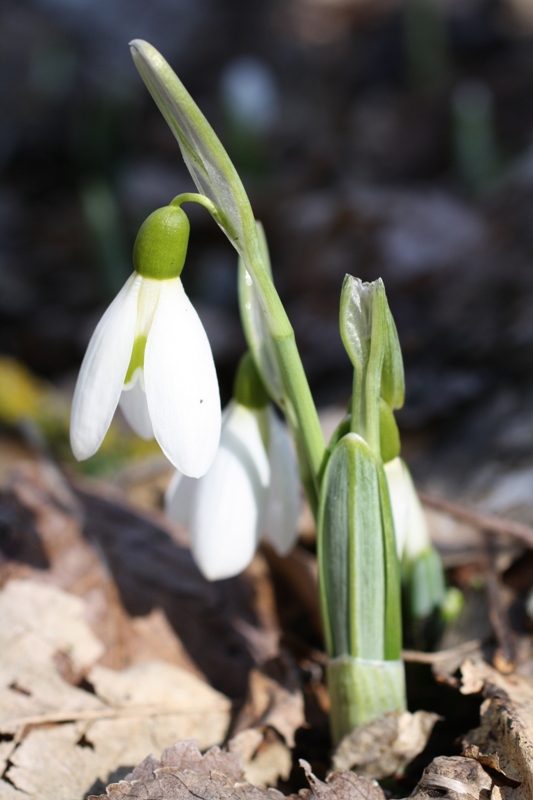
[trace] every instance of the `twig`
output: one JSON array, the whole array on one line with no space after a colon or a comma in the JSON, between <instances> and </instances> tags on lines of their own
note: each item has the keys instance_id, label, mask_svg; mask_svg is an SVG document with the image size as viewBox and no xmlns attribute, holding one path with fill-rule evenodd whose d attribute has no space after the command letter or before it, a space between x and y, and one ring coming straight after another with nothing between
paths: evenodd
<instances>
[{"instance_id":1,"label":"twig","mask_svg":"<svg viewBox=\"0 0 533 800\"><path fill-rule=\"evenodd\" d=\"M107 719L113 719L140 716L154 716L173 715L184 716L203 715L215 712L227 712L227 706L217 708L201 709L185 708L173 709L166 706L133 706L125 708L101 709L93 709L51 712L40 715L30 716L4 720L0 725L0 731L6 733L7 729L67 722Z\"/></svg>"},{"instance_id":2,"label":"twig","mask_svg":"<svg viewBox=\"0 0 533 800\"><path fill-rule=\"evenodd\" d=\"M57 463L39 427L30 418L24 418L17 425L17 430L23 441L36 457L46 478L52 496L61 509L73 516L80 517L82 510L61 467Z\"/></svg>"},{"instance_id":3,"label":"twig","mask_svg":"<svg viewBox=\"0 0 533 800\"><path fill-rule=\"evenodd\" d=\"M465 656L480 649L482 642L478 638L464 643L455 647L431 653L419 651L407 650L402 651L402 657L405 661L413 663L419 663L432 665L453 658Z\"/></svg>"},{"instance_id":4,"label":"twig","mask_svg":"<svg viewBox=\"0 0 533 800\"><path fill-rule=\"evenodd\" d=\"M515 645L507 614L502 601L501 584L495 564L496 552L494 533L487 534L485 552L486 584L489 607L489 617L498 645L492 660L495 668L503 674L508 674L514 671L516 663Z\"/></svg>"},{"instance_id":5,"label":"twig","mask_svg":"<svg viewBox=\"0 0 533 800\"><path fill-rule=\"evenodd\" d=\"M442 511L457 519L469 524L482 532L500 535L507 535L519 540L533 550L533 527L528 525L499 517L478 512L444 499L434 497L423 493L419 493L420 499L425 506Z\"/></svg>"}]
</instances>

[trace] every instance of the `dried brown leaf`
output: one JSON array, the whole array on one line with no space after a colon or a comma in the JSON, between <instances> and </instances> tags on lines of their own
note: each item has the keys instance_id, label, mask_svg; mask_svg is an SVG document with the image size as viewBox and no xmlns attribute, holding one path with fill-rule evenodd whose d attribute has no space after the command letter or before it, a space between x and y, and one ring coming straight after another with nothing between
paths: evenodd
<instances>
[{"instance_id":1,"label":"dried brown leaf","mask_svg":"<svg viewBox=\"0 0 533 800\"><path fill-rule=\"evenodd\" d=\"M286 781L289 777L292 767L292 755L290 750L284 742L274 734L270 740L266 739L260 746L252 760L245 766L244 775L247 782L262 788L274 785L281 779Z\"/></svg>"},{"instance_id":2,"label":"dried brown leaf","mask_svg":"<svg viewBox=\"0 0 533 800\"><path fill-rule=\"evenodd\" d=\"M519 674L503 675L480 659L472 659L464 663L461 670L464 678L462 692L482 691L486 698L481 707L481 726L470 732L464 739L466 753L474 757L482 764L498 773L507 787L513 788L513 797L517 800L529 800L533 795L533 686L529 675L523 676Z\"/></svg>"},{"instance_id":3,"label":"dried brown leaf","mask_svg":"<svg viewBox=\"0 0 533 800\"><path fill-rule=\"evenodd\" d=\"M0 563L0 584L17 577L31 578L53 584L86 600L88 618L94 632L105 646L104 664L117 670L148 658L169 661L207 679L224 694L241 698L245 695L249 670L277 654L279 632L270 579L258 564L241 577L214 583L206 581L195 566L181 530L167 522L162 514L138 512L114 494L94 484L77 491L71 502L73 489L67 485L59 492L56 477L40 464L26 464L19 467L8 489L0 494L0 514L9 529L0 546L5 557Z\"/></svg>"},{"instance_id":4,"label":"dried brown leaf","mask_svg":"<svg viewBox=\"0 0 533 800\"><path fill-rule=\"evenodd\" d=\"M222 800L270 800L284 796L272 789L261 789L249 783L241 782L242 773L236 777L236 765L238 761L236 754L214 748L202 756L194 744L190 742L178 742L164 752L160 763L151 758L146 760L124 780L108 786L105 795L91 796L88 800L122 800L126 798L141 798L145 800ZM352 773L334 774L327 783L322 783L312 773L308 764L302 762L310 788L290 796L291 800L377 800L385 800L380 788L364 778L357 777Z\"/></svg>"},{"instance_id":5,"label":"dried brown leaf","mask_svg":"<svg viewBox=\"0 0 533 800\"><path fill-rule=\"evenodd\" d=\"M82 601L53 587L26 581L10 581L0 594L0 733L15 733L21 724L17 720L36 717L61 709L64 713L103 709L103 704L94 695L76 688L65 682L58 673L54 658L57 651L65 652L76 668L87 667L99 657L103 650L101 643L93 635L83 618L84 610Z\"/></svg>"},{"instance_id":6,"label":"dried brown leaf","mask_svg":"<svg viewBox=\"0 0 533 800\"><path fill-rule=\"evenodd\" d=\"M437 757L425 769L422 778L410 798L424 798L441 797L447 800L477 800L492 797L493 781L478 762L470 758L457 756L453 757Z\"/></svg>"},{"instance_id":7,"label":"dried brown leaf","mask_svg":"<svg viewBox=\"0 0 533 800\"><path fill-rule=\"evenodd\" d=\"M270 661L261 668L252 670L250 674L248 692L245 704L234 726L234 734L250 728L270 726L282 735L289 747L294 747L294 735L297 729L305 725L304 698L296 666L286 654Z\"/></svg>"},{"instance_id":8,"label":"dried brown leaf","mask_svg":"<svg viewBox=\"0 0 533 800\"><path fill-rule=\"evenodd\" d=\"M228 751L239 756L244 767L244 778L248 782L261 787L276 785L279 779L287 780L292 769L292 752L273 729L261 730L254 728L241 731L227 743Z\"/></svg>"},{"instance_id":9,"label":"dried brown leaf","mask_svg":"<svg viewBox=\"0 0 533 800\"><path fill-rule=\"evenodd\" d=\"M67 655L76 670L88 670L104 649L84 621L84 602L54 587L29 581L10 581L0 594L0 732L19 737L0 744L0 761L6 780L0 780L0 799L15 797L18 789L26 800L81 800L91 788L104 787L112 774L127 772L149 752L160 751L179 737L195 737L203 748L223 740L229 723L231 702L192 674L173 665L157 662L138 664L119 672L95 665L87 674L95 693L73 686L66 682L57 669L57 651Z\"/></svg>"},{"instance_id":10,"label":"dried brown leaf","mask_svg":"<svg viewBox=\"0 0 533 800\"><path fill-rule=\"evenodd\" d=\"M354 769L358 774L377 779L386 777L400 771L416 757L425 747L435 723L440 717L436 714L418 710L413 715L406 711L400 714L392 713L359 727L343 738L333 756L332 763L335 770L345 770Z\"/></svg>"}]
</instances>

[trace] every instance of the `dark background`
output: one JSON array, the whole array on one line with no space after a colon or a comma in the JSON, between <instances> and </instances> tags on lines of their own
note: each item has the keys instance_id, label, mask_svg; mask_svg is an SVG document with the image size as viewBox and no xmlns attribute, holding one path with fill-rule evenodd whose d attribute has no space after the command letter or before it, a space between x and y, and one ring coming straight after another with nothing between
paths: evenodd
<instances>
[{"instance_id":1,"label":"dark background","mask_svg":"<svg viewBox=\"0 0 533 800\"><path fill-rule=\"evenodd\" d=\"M407 380L406 407L399 415L406 453L418 478L451 492L478 495L493 492L504 474L522 480L524 502L533 495L533 10L529 0L83 0L0 0L0 353L15 358L59 387L72 387L81 358L99 316L130 273L132 245L139 225L152 210L193 187L174 139L135 70L127 44L134 37L148 39L166 57L207 116L235 162L270 242L275 279L293 325L318 405L346 404L351 384L350 367L338 334L338 300L344 274L384 279L404 351ZM234 366L245 345L238 321L235 253L203 208L188 206L193 231L183 281L206 325L214 350L225 402L229 397ZM228 85L234 80L253 98L248 122L232 108Z\"/></svg>"}]
</instances>

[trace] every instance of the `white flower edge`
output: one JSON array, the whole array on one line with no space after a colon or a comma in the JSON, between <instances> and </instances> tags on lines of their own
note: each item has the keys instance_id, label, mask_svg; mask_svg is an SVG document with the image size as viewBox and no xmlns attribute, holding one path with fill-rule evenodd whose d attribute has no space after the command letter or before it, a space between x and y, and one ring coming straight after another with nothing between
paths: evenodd
<instances>
[{"instance_id":1,"label":"white flower edge","mask_svg":"<svg viewBox=\"0 0 533 800\"><path fill-rule=\"evenodd\" d=\"M137 300L142 278L134 272L104 314L90 340L80 371L73 398L70 426L70 438L72 450L77 460L85 460L96 453L106 434L119 401L130 360L134 339L137 311Z\"/></svg>"},{"instance_id":2,"label":"white flower edge","mask_svg":"<svg viewBox=\"0 0 533 800\"><path fill-rule=\"evenodd\" d=\"M269 417L269 446L270 480L262 528L265 538L273 547L280 556L286 556L295 546L298 536L298 522L301 506L300 489L298 473L289 435L286 427L277 416L274 410L271 406L268 411Z\"/></svg>"},{"instance_id":3,"label":"white flower edge","mask_svg":"<svg viewBox=\"0 0 533 800\"><path fill-rule=\"evenodd\" d=\"M430 543L426 519L409 471L405 463L399 456L384 465L391 502L395 531L397 551L400 559L404 558L413 559L426 550Z\"/></svg>"},{"instance_id":4,"label":"white flower edge","mask_svg":"<svg viewBox=\"0 0 533 800\"><path fill-rule=\"evenodd\" d=\"M180 472L192 477L199 477L207 472L215 457L219 442L221 422L220 400L217 376L210 345L204 328L181 283L180 278L164 282L147 340L144 363L144 376L148 409L155 437L167 457Z\"/></svg>"},{"instance_id":5,"label":"white flower edge","mask_svg":"<svg viewBox=\"0 0 533 800\"><path fill-rule=\"evenodd\" d=\"M258 544L267 488L270 478L270 468L255 413L233 401L230 405L222 430L220 445L213 464L207 474L198 482L190 520L191 546L196 561L203 574L211 581L234 576L246 568L253 558Z\"/></svg>"}]
</instances>

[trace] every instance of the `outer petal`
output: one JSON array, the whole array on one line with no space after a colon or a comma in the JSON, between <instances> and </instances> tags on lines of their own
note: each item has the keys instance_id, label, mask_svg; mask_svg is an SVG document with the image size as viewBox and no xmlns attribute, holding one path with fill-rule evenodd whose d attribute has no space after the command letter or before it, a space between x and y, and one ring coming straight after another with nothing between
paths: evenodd
<instances>
[{"instance_id":1,"label":"outer petal","mask_svg":"<svg viewBox=\"0 0 533 800\"><path fill-rule=\"evenodd\" d=\"M212 464L220 438L221 412L217 377L210 346L203 325L185 293L179 278L162 282L160 297L146 345L144 371L148 407L155 437L169 460L184 474L194 477L202 476Z\"/></svg>"},{"instance_id":2,"label":"outer petal","mask_svg":"<svg viewBox=\"0 0 533 800\"><path fill-rule=\"evenodd\" d=\"M122 390L119 403L124 416L131 427L140 437L148 440L154 438L154 435L147 404L146 394L143 388L143 382L140 374L141 370L137 370L129 387Z\"/></svg>"},{"instance_id":3,"label":"outer petal","mask_svg":"<svg viewBox=\"0 0 533 800\"><path fill-rule=\"evenodd\" d=\"M232 577L242 571L252 560L259 540L260 526L270 474L267 456L260 433L257 418L254 412L233 402L224 423L220 444L214 463L206 475L199 480L193 506L191 524L191 543L193 554L202 573L210 580Z\"/></svg>"},{"instance_id":4,"label":"outer petal","mask_svg":"<svg viewBox=\"0 0 533 800\"><path fill-rule=\"evenodd\" d=\"M384 465L390 497L393 516L398 557L401 559L408 533L408 527L409 521L411 492L408 479L406 473L406 468L401 458L396 457Z\"/></svg>"},{"instance_id":5,"label":"outer petal","mask_svg":"<svg viewBox=\"0 0 533 800\"><path fill-rule=\"evenodd\" d=\"M198 485L198 479L188 477L176 471L173 476L165 494L165 510L168 517L179 524L189 525L190 521L191 511Z\"/></svg>"},{"instance_id":6,"label":"outer petal","mask_svg":"<svg viewBox=\"0 0 533 800\"><path fill-rule=\"evenodd\" d=\"M118 403L132 352L137 312L137 298L142 278L134 272L101 319L91 339L81 367L73 399L70 428L71 447L76 458L82 460L90 457L97 451L108 429Z\"/></svg>"},{"instance_id":7,"label":"outer petal","mask_svg":"<svg viewBox=\"0 0 533 800\"><path fill-rule=\"evenodd\" d=\"M295 460L287 430L271 407L269 413L270 430L269 451L269 457L271 472L271 478L262 528L266 538L281 556L287 555L293 548L298 537L297 526L301 506L298 474Z\"/></svg>"}]
</instances>

